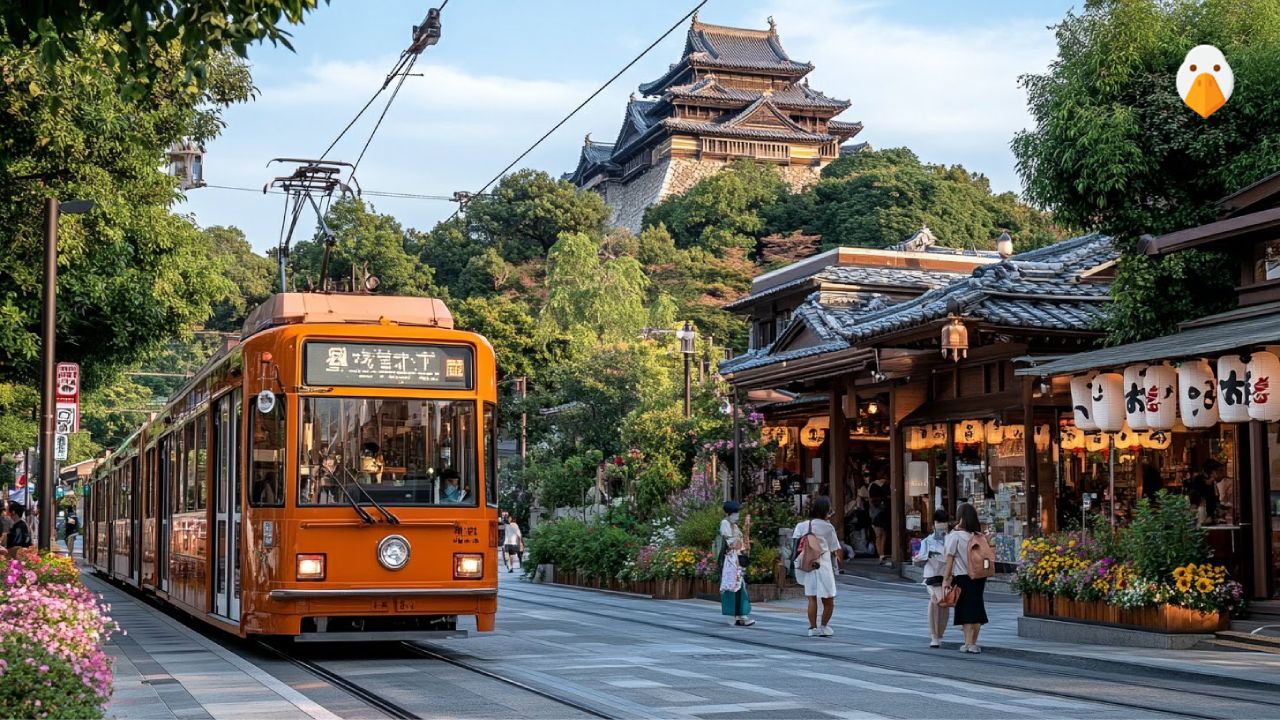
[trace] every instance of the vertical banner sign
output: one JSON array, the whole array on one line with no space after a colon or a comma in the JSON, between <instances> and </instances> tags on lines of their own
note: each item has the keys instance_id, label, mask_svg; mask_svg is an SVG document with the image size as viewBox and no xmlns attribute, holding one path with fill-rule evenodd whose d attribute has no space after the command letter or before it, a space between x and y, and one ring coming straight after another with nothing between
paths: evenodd
<instances>
[{"instance_id":1,"label":"vertical banner sign","mask_svg":"<svg viewBox=\"0 0 1280 720\"><path fill-rule=\"evenodd\" d=\"M63 362L58 364L56 369L55 418L55 433L64 435L78 432L79 386L80 369L78 363Z\"/></svg>"}]
</instances>

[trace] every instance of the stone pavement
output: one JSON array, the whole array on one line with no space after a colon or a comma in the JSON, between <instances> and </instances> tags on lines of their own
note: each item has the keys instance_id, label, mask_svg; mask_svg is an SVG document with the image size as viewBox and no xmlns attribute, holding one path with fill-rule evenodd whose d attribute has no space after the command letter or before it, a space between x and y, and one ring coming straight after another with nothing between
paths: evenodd
<instances>
[{"instance_id":1,"label":"stone pavement","mask_svg":"<svg viewBox=\"0 0 1280 720\"><path fill-rule=\"evenodd\" d=\"M236 654L135 597L91 574L86 567L83 573L84 583L111 605L111 615L128 634L117 633L106 647L114 662L115 690L106 708L108 717L134 719L259 718L335 720L338 716Z\"/></svg>"}]
</instances>

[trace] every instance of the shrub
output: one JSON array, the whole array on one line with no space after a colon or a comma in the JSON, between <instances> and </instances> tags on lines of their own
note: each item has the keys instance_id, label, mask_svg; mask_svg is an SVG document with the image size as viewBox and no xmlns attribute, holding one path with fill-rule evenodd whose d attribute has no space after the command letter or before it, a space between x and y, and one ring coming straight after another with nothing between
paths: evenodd
<instances>
[{"instance_id":1,"label":"shrub","mask_svg":"<svg viewBox=\"0 0 1280 720\"><path fill-rule=\"evenodd\" d=\"M102 718L105 698L84 682L70 662L29 640L6 634L0 645L0 716L11 718Z\"/></svg>"},{"instance_id":2,"label":"shrub","mask_svg":"<svg viewBox=\"0 0 1280 720\"><path fill-rule=\"evenodd\" d=\"M635 549L640 546L640 540L621 528L607 525L586 526L584 539L575 568L590 577L603 579L613 577L625 566Z\"/></svg>"},{"instance_id":3,"label":"shrub","mask_svg":"<svg viewBox=\"0 0 1280 720\"><path fill-rule=\"evenodd\" d=\"M764 583L773 582L775 569L780 557L778 548L773 546L763 546L757 545L752 548L748 565L745 570L747 582L752 583Z\"/></svg>"},{"instance_id":4,"label":"shrub","mask_svg":"<svg viewBox=\"0 0 1280 720\"><path fill-rule=\"evenodd\" d=\"M575 548L585 539L585 525L579 520L572 518L564 518L539 524L528 540L529 561L526 572L531 573L539 564L553 564L559 569L567 571L575 571Z\"/></svg>"},{"instance_id":5,"label":"shrub","mask_svg":"<svg viewBox=\"0 0 1280 720\"><path fill-rule=\"evenodd\" d=\"M1127 533L1127 555L1132 561L1139 575L1145 578L1163 580L1171 577L1175 569L1200 561L1206 557L1206 532L1196 524L1196 516L1186 497L1161 491L1154 505L1144 498L1139 501L1133 520Z\"/></svg>"},{"instance_id":6,"label":"shrub","mask_svg":"<svg viewBox=\"0 0 1280 720\"><path fill-rule=\"evenodd\" d=\"M747 499L742 510L742 516L751 515L751 539L754 547L773 547L778 545L778 530L793 528L802 518L794 512L789 500L767 496L758 496Z\"/></svg>"},{"instance_id":7,"label":"shrub","mask_svg":"<svg viewBox=\"0 0 1280 720\"><path fill-rule=\"evenodd\" d=\"M692 578L696 575L698 560L698 556L693 548L678 546L667 546L659 549L654 559L654 576L659 579Z\"/></svg>"},{"instance_id":8,"label":"shrub","mask_svg":"<svg viewBox=\"0 0 1280 720\"><path fill-rule=\"evenodd\" d=\"M712 506L706 506L689 513L677 527L675 533L675 544L696 548L711 549L719 532L720 523L725 516L722 507Z\"/></svg>"}]
</instances>

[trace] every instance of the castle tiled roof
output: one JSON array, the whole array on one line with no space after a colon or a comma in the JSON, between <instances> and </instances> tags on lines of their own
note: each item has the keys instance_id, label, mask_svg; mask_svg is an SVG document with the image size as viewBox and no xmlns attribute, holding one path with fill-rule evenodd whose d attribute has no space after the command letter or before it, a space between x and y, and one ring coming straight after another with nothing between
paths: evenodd
<instances>
[{"instance_id":1,"label":"castle tiled roof","mask_svg":"<svg viewBox=\"0 0 1280 720\"><path fill-rule=\"evenodd\" d=\"M754 102L764 95L763 90L727 87L720 84L712 74L695 83L673 86L667 89L663 97L668 101L675 99L692 99L730 102L739 104ZM838 112L846 109L851 105L850 101L831 98L819 91L813 89L802 83L795 83L784 89L775 91L771 95L772 101L780 107L810 109L829 109Z\"/></svg>"},{"instance_id":2,"label":"castle tiled roof","mask_svg":"<svg viewBox=\"0 0 1280 720\"><path fill-rule=\"evenodd\" d=\"M745 70L769 72L797 78L812 70L812 64L793 61L782 47L771 20L769 30L754 30L713 25L700 22L695 16L687 35L685 47L681 60L671 66L667 73L656 80L639 86L645 95L658 95L692 67L733 70Z\"/></svg>"}]
</instances>

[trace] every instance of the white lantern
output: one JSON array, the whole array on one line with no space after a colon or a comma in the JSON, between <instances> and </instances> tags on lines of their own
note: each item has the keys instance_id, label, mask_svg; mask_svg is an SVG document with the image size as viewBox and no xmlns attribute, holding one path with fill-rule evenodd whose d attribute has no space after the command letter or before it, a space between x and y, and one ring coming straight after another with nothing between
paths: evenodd
<instances>
[{"instance_id":1,"label":"white lantern","mask_svg":"<svg viewBox=\"0 0 1280 720\"><path fill-rule=\"evenodd\" d=\"M1037 451L1042 452L1047 451L1050 445L1051 435L1050 426L1045 424L1035 426L1033 439Z\"/></svg>"},{"instance_id":2,"label":"white lantern","mask_svg":"<svg viewBox=\"0 0 1280 720\"><path fill-rule=\"evenodd\" d=\"M1085 441L1083 432L1077 427L1073 425L1066 425L1061 428L1060 439L1060 445L1063 450L1071 451L1083 449Z\"/></svg>"},{"instance_id":3,"label":"white lantern","mask_svg":"<svg viewBox=\"0 0 1280 720\"><path fill-rule=\"evenodd\" d=\"M906 469L907 495L912 497L928 495L929 463L921 461L913 461L908 463Z\"/></svg>"},{"instance_id":4,"label":"white lantern","mask_svg":"<svg viewBox=\"0 0 1280 720\"><path fill-rule=\"evenodd\" d=\"M1123 383L1124 379L1122 373L1101 373L1092 380L1092 399L1093 419L1099 429L1108 432L1118 432L1123 428L1125 419Z\"/></svg>"},{"instance_id":5,"label":"white lantern","mask_svg":"<svg viewBox=\"0 0 1280 720\"><path fill-rule=\"evenodd\" d=\"M1143 446L1145 449L1156 450L1164 450L1170 448L1172 437L1172 432L1167 430L1151 430L1144 439Z\"/></svg>"},{"instance_id":6,"label":"white lantern","mask_svg":"<svg viewBox=\"0 0 1280 720\"><path fill-rule=\"evenodd\" d=\"M929 435L928 446L932 448L941 448L946 446L947 442L947 435L948 427L947 423L936 423L929 426Z\"/></svg>"},{"instance_id":7,"label":"white lantern","mask_svg":"<svg viewBox=\"0 0 1280 720\"><path fill-rule=\"evenodd\" d=\"M801 444L805 447L811 449L815 449L821 446L825 440L826 430L817 426L811 422L801 429L800 438Z\"/></svg>"},{"instance_id":8,"label":"white lantern","mask_svg":"<svg viewBox=\"0 0 1280 720\"><path fill-rule=\"evenodd\" d=\"M1125 406L1125 418L1130 428L1135 431L1148 429L1148 422L1146 416L1146 373L1148 366L1143 364L1135 364L1125 368L1123 374L1123 387Z\"/></svg>"},{"instance_id":9,"label":"white lantern","mask_svg":"<svg viewBox=\"0 0 1280 720\"><path fill-rule=\"evenodd\" d=\"M955 437L954 439L957 444L974 444L983 442L985 435L983 426L981 421L973 420L967 420L956 423L955 428Z\"/></svg>"},{"instance_id":10,"label":"white lantern","mask_svg":"<svg viewBox=\"0 0 1280 720\"><path fill-rule=\"evenodd\" d=\"M1109 448L1110 434L1098 431L1085 434L1085 441L1084 446L1087 451L1092 452L1099 452Z\"/></svg>"},{"instance_id":11,"label":"white lantern","mask_svg":"<svg viewBox=\"0 0 1280 720\"><path fill-rule=\"evenodd\" d=\"M1248 377L1247 365L1242 357L1232 355L1219 357L1217 364L1218 408L1221 422L1246 422L1250 419L1248 407L1249 398L1247 393Z\"/></svg>"},{"instance_id":12,"label":"white lantern","mask_svg":"<svg viewBox=\"0 0 1280 720\"><path fill-rule=\"evenodd\" d=\"M1217 383L1209 363L1203 360L1194 360L1182 364L1177 370L1178 378L1179 410L1182 422L1188 428L1206 428L1215 426L1219 419L1217 403Z\"/></svg>"},{"instance_id":13,"label":"white lantern","mask_svg":"<svg viewBox=\"0 0 1280 720\"><path fill-rule=\"evenodd\" d=\"M986 443L990 445L998 445L1003 442L1005 434L1004 429L997 420L992 420L984 423L984 438Z\"/></svg>"},{"instance_id":14,"label":"white lantern","mask_svg":"<svg viewBox=\"0 0 1280 720\"><path fill-rule=\"evenodd\" d=\"M1173 367L1165 364L1148 366L1145 377L1146 395L1146 421L1148 429L1157 430L1172 430L1176 422L1178 373Z\"/></svg>"},{"instance_id":15,"label":"white lantern","mask_svg":"<svg viewBox=\"0 0 1280 720\"><path fill-rule=\"evenodd\" d=\"M1093 375L1074 376L1070 381L1071 399L1074 415L1075 426L1086 432L1099 429L1093 417L1092 398L1092 387Z\"/></svg>"},{"instance_id":16,"label":"white lantern","mask_svg":"<svg viewBox=\"0 0 1280 720\"><path fill-rule=\"evenodd\" d=\"M1142 446L1142 438L1146 431L1135 431L1126 424L1121 430L1113 434L1114 439L1114 443L1117 448L1132 449L1136 450Z\"/></svg>"},{"instance_id":17,"label":"white lantern","mask_svg":"<svg viewBox=\"0 0 1280 720\"><path fill-rule=\"evenodd\" d=\"M1280 381L1280 357L1269 351L1254 352L1248 364L1250 399L1249 397L1248 412L1251 419L1269 422L1280 420L1280 395L1276 391L1275 384Z\"/></svg>"}]
</instances>

